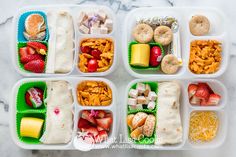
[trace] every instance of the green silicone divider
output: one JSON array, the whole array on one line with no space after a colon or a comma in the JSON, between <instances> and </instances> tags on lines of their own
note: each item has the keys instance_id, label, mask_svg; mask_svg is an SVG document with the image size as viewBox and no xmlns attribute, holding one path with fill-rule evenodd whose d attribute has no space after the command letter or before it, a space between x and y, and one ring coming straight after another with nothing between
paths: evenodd
<instances>
[{"instance_id":1,"label":"green silicone divider","mask_svg":"<svg viewBox=\"0 0 236 157\"><path fill-rule=\"evenodd\" d=\"M127 106L128 114L140 112L152 113L156 113L157 109L157 102L156 100L156 105L154 109L152 110L151 110L147 108L134 110L130 110L128 104ZM158 83L156 82L142 82L145 84L149 84L149 85L151 89L151 91L155 91L157 94L158 90ZM133 84L135 85L132 85L130 89L136 89L136 85L138 84Z\"/></svg>"},{"instance_id":2,"label":"green silicone divider","mask_svg":"<svg viewBox=\"0 0 236 157\"><path fill-rule=\"evenodd\" d=\"M17 53L18 63L20 70L28 73L33 73L33 72L25 70L24 68L24 64L22 64L20 60L19 49L23 47L27 46L27 42L18 42ZM47 49L48 47L48 43L43 41L33 41L35 42L39 42L45 45L46 45ZM46 55L44 60L45 62L45 66L44 71L45 73L47 60L47 55ZM47 52L48 54L48 51Z\"/></svg>"},{"instance_id":3,"label":"green silicone divider","mask_svg":"<svg viewBox=\"0 0 236 157\"><path fill-rule=\"evenodd\" d=\"M16 121L17 135L20 141L21 141L28 144L40 144L41 142L39 140L45 130L45 123L46 117L45 113L17 113L16 116ZM44 119L44 122L43 127L41 131L41 135L40 135L39 139L37 139L29 137L22 137L20 134L20 129L21 119L24 117L32 117L37 118Z\"/></svg>"},{"instance_id":4,"label":"green silicone divider","mask_svg":"<svg viewBox=\"0 0 236 157\"><path fill-rule=\"evenodd\" d=\"M41 107L37 108L33 108L27 105L25 99L25 94L29 88L35 87L39 88L44 91L44 98L42 99L46 100L45 99L47 95L46 90L46 82L42 81L33 81L35 82L30 82L24 83L21 85L20 86L17 93L16 104L17 112L24 113L35 113L46 112L46 109L44 101L43 101L43 105Z\"/></svg>"},{"instance_id":5,"label":"green silicone divider","mask_svg":"<svg viewBox=\"0 0 236 157\"><path fill-rule=\"evenodd\" d=\"M155 128L152 136L150 137L146 137L146 136L140 140L134 140L132 141L136 144L145 145L149 145L154 144L156 137L156 124L155 122L155 127L153 128ZM157 108L158 104L156 99L156 104L155 109L151 110L147 109L129 110L128 105L127 106L128 111L128 115L131 114L135 114L139 112L144 112L148 114L152 114L156 117ZM158 91L158 82L141 82L145 84L149 84L151 89L151 91L155 91L157 95ZM131 131L129 127L128 128L128 135L131 140L130 133L131 135ZM136 89L136 87L137 83L133 85L132 85L130 89ZM157 122L157 117L156 120Z\"/></svg>"},{"instance_id":6,"label":"green silicone divider","mask_svg":"<svg viewBox=\"0 0 236 157\"><path fill-rule=\"evenodd\" d=\"M156 67L151 67L153 66L146 67L134 66L130 65L131 59L131 49L132 45L136 44L140 44L138 42L134 41L133 41L129 43L128 52L128 58L129 64L133 69L140 70L158 70L160 69L160 65L159 65ZM163 48L161 44L152 42L153 43L147 43L151 46L150 47L156 46L160 47L162 52L162 56L164 56L165 53Z\"/></svg>"}]
</instances>

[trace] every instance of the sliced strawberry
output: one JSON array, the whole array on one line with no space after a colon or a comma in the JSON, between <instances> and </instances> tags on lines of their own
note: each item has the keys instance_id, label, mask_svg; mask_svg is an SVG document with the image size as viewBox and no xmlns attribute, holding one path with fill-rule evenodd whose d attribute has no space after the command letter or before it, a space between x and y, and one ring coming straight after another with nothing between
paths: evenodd
<instances>
[{"instance_id":1,"label":"sliced strawberry","mask_svg":"<svg viewBox=\"0 0 236 157\"><path fill-rule=\"evenodd\" d=\"M33 60L44 60L44 57L42 55L38 54L28 54L28 55L21 57L20 61L22 61L20 62L24 64L29 62Z\"/></svg>"},{"instance_id":2,"label":"sliced strawberry","mask_svg":"<svg viewBox=\"0 0 236 157\"><path fill-rule=\"evenodd\" d=\"M81 128L81 131L84 132L91 133L94 138L97 134L98 136L98 132L97 128L93 127L88 127L90 128Z\"/></svg>"},{"instance_id":3,"label":"sliced strawberry","mask_svg":"<svg viewBox=\"0 0 236 157\"><path fill-rule=\"evenodd\" d=\"M199 81L198 86L203 86L207 88L208 88L210 94L214 93L210 86L206 83L200 82Z\"/></svg>"},{"instance_id":4,"label":"sliced strawberry","mask_svg":"<svg viewBox=\"0 0 236 157\"><path fill-rule=\"evenodd\" d=\"M27 46L27 53L30 54L35 54L37 52L31 47Z\"/></svg>"},{"instance_id":5,"label":"sliced strawberry","mask_svg":"<svg viewBox=\"0 0 236 157\"><path fill-rule=\"evenodd\" d=\"M28 48L27 47L23 47L19 49L20 58L28 55Z\"/></svg>"},{"instance_id":6,"label":"sliced strawberry","mask_svg":"<svg viewBox=\"0 0 236 157\"><path fill-rule=\"evenodd\" d=\"M105 129L99 126L97 126L97 130L100 131L104 130Z\"/></svg>"},{"instance_id":7,"label":"sliced strawberry","mask_svg":"<svg viewBox=\"0 0 236 157\"><path fill-rule=\"evenodd\" d=\"M202 99L200 105L201 106L208 106L207 101L208 100Z\"/></svg>"},{"instance_id":8,"label":"sliced strawberry","mask_svg":"<svg viewBox=\"0 0 236 157\"><path fill-rule=\"evenodd\" d=\"M96 124L96 122L93 116L90 116L90 112L87 110L83 110L82 113L81 117L84 119L85 119L93 124Z\"/></svg>"},{"instance_id":9,"label":"sliced strawberry","mask_svg":"<svg viewBox=\"0 0 236 157\"><path fill-rule=\"evenodd\" d=\"M90 122L82 118L80 118L78 122L78 127L81 131L82 128L89 128L90 126Z\"/></svg>"},{"instance_id":10,"label":"sliced strawberry","mask_svg":"<svg viewBox=\"0 0 236 157\"><path fill-rule=\"evenodd\" d=\"M27 46L29 46L35 49L38 53L42 55L46 55L47 49L46 45L43 44L39 42L33 42L35 41L31 42L27 42Z\"/></svg>"},{"instance_id":11,"label":"sliced strawberry","mask_svg":"<svg viewBox=\"0 0 236 157\"><path fill-rule=\"evenodd\" d=\"M112 118L111 117L107 117L107 118L96 119L97 125L105 129L105 130L109 130L112 123Z\"/></svg>"},{"instance_id":12,"label":"sliced strawberry","mask_svg":"<svg viewBox=\"0 0 236 157\"><path fill-rule=\"evenodd\" d=\"M210 94L207 104L208 105L215 105L219 104L221 97L220 95L216 94Z\"/></svg>"},{"instance_id":13,"label":"sliced strawberry","mask_svg":"<svg viewBox=\"0 0 236 157\"><path fill-rule=\"evenodd\" d=\"M195 96L203 100L207 101L209 99L210 93L211 92L208 85L205 83L199 83L198 86L197 90L195 94Z\"/></svg>"},{"instance_id":14,"label":"sliced strawberry","mask_svg":"<svg viewBox=\"0 0 236 157\"><path fill-rule=\"evenodd\" d=\"M108 118L106 117L111 117L112 119L112 113L106 113L105 117Z\"/></svg>"},{"instance_id":15,"label":"sliced strawberry","mask_svg":"<svg viewBox=\"0 0 236 157\"><path fill-rule=\"evenodd\" d=\"M190 104L195 105L200 105L201 101L201 99L200 99L194 95L194 97L193 95L191 99L190 100Z\"/></svg>"},{"instance_id":16,"label":"sliced strawberry","mask_svg":"<svg viewBox=\"0 0 236 157\"><path fill-rule=\"evenodd\" d=\"M97 117L102 118L104 118L106 114L107 113L103 110L98 110L98 112Z\"/></svg>"},{"instance_id":17,"label":"sliced strawberry","mask_svg":"<svg viewBox=\"0 0 236 157\"><path fill-rule=\"evenodd\" d=\"M43 60L37 59L39 60L33 60L29 62L24 65L24 69L32 72L39 73L43 73L44 71L45 62Z\"/></svg>"},{"instance_id":18,"label":"sliced strawberry","mask_svg":"<svg viewBox=\"0 0 236 157\"><path fill-rule=\"evenodd\" d=\"M196 92L198 87L196 84L190 84L188 87L188 93L190 99Z\"/></svg>"},{"instance_id":19,"label":"sliced strawberry","mask_svg":"<svg viewBox=\"0 0 236 157\"><path fill-rule=\"evenodd\" d=\"M95 143L102 143L100 142L104 141L108 139L108 135L106 131L104 129L102 132L101 130L95 138Z\"/></svg>"}]
</instances>

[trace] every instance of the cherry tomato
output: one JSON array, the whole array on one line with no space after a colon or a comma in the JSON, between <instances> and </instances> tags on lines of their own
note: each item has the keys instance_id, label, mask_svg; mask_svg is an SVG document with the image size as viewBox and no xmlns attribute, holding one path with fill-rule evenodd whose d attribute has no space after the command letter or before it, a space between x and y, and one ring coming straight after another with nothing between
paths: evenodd
<instances>
[{"instance_id":1,"label":"cherry tomato","mask_svg":"<svg viewBox=\"0 0 236 157\"><path fill-rule=\"evenodd\" d=\"M100 51L96 49L95 49L91 51L91 55L96 59L101 59L100 54L101 56L101 51Z\"/></svg>"},{"instance_id":2,"label":"cherry tomato","mask_svg":"<svg viewBox=\"0 0 236 157\"><path fill-rule=\"evenodd\" d=\"M150 56L150 65L156 67L154 66L158 66L161 62L162 56L161 48L157 46L153 46L151 49Z\"/></svg>"},{"instance_id":3,"label":"cherry tomato","mask_svg":"<svg viewBox=\"0 0 236 157\"><path fill-rule=\"evenodd\" d=\"M90 54L91 50L92 49L88 46L81 46L80 48L82 53L86 53Z\"/></svg>"},{"instance_id":4,"label":"cherry tomato","mask_svg":"<svg viewBox=\"0 0 236 157\"><path fill-rule=\"evenodd\" d=\"M88 71L91 72L96 72L98 67L98 63L96 59L90 59L88 62Z\"/></svg>"}]
</instances>

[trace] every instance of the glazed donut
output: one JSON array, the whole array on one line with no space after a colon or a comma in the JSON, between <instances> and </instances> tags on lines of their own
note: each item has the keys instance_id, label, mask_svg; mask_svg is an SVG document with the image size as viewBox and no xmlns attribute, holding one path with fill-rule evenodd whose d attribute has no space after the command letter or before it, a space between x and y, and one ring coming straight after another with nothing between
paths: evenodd
<instances>
[{"instance_id":1,"label":"glazed donut","mask_svg":"<svg viewBox=\"0 0 236 157\"><path fill-rule=\"evenodd\" d=\"M208 33L210 29L210 23L207 17L200 15L196 15L192 17L189 23L190 32L194 35L196 36L200 36L208 34Z\"/></svg>"},{"instance_id":2,"label":"glazed donut","mask_svg":"<svg viewBox=\"0 0 236 157\"><path fill-rule=\"evenodd\" d=\"M133 34L134 39L140 43L147 43L151 41L153 37L153 30L149 25L145 24L137 24L135 28L134 29L132 34Z\"/></svg>"},{"instance_id":3,"label":"glazed donut","mask_svg":"<svg viewBox=\"0 0 236 157\"><path fill-rule=\"evenodd\" d=\"M173 38L173 33L171 29L169 27L165 26L158 26L154 31L154 38L155 42L159 43L164 46L165 46L171 43L171 42Z\"/></svg>"}]
</instances>

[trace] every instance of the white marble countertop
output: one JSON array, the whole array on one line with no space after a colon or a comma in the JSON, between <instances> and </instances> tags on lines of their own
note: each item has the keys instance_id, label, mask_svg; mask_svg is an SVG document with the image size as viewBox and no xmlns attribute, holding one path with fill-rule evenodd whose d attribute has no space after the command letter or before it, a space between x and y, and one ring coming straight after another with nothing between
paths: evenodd
<instances>
[{"instance_id":1,"label":"white marble countertop","mask_svg":"<svg viewBox=\"0 0 236 157\"><path fill-rule=\"evenodd\" d=\"M127 149L112 149L96 150L88 152L72 151L63 151L57 150L49 151L39 150L41 151L33 150L24 150L15 145L11 138L9 130L9 114L8 110L9 106L9 97L13 86L16 81L22 78L15 70L11 62L11 52L10 48L12 43L11 40L12 36L12 17L18 8L24 6L33 5L46 4L43 0L34 1L24 0L19 1L15 0L2 1L0 8L0 72L1 76L0 87L1 87L0 94L0 157L18 157L31 156L38 157L55 156L59 157L68 156L66 157L75 156L95 156L100 157L113 156L113 157L120 156L134 156L138 157L145 156L160 156L177 157L184 156L189 157L210 156L214 157L229 156L236 156L235 148L236 148L236 105L236 73L234 69L236 66L236 58L232 56L230 59L230 63L226 71L223 76L219 78L227 87L229 94L229 101L228 108L229 126L226 141L220 148L208 150L180 151L154 151ZM136 0L129 4L134 7L145 6L157 6L161 7L165 6L169 7L176 6L191 6L193 7L197 6L204 7L215 7L220 9L226 14L230 21L230 25L229 29L230 39L229 41L231 46L230 53L236 53L236 20L235 22L236 14L236 1L234 0L188 0L139 0L141 1ZM110 6L117 12L118 19L121 25L122 18L127 12L127 6L121 5L128 2L130 0L121 0L122 2L120 6L117 0L94 0L88 0L88 2L84 2L84 0L48 0L47 4L57 4L70 3L74 4L83 3L102 4ZM117 85L120 99L121 100L123 96L121 92L125 90L126 85L133 79L126 71L122 63L121 57L119 57L120 66L116 71L107 77L107 78L111 80ZM122 51L120 47L118 51Z\"/></svg>"}]
</instances>

